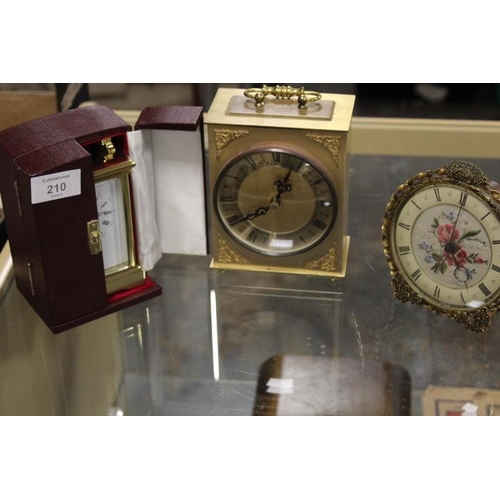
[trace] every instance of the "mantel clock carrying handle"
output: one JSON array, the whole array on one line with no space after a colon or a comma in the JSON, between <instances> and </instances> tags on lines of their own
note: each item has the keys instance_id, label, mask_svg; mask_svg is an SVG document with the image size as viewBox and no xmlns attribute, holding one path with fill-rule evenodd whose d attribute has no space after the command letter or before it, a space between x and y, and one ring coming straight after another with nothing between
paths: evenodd
<instances>
[{"instance_id":1,"label":"mantel clock carrying handle","mask_svg":"<svg viewBox=\"0 0 500 500\"><path fill-rule=\"evenodd\" d=\"M322 96L319 92L305 90L304 87L294 88L290 86L284 86L280 85L274 86L269 86L263 85L263 88L252 88L244 90L244 95L255 100L255 107L264 107L266 96L270 95L275 97L278 99L286 99L290 100L294 97L298 97L298 109L307 109L309 102L315 102L320 100Z\"/></svg>"}]
</instances>

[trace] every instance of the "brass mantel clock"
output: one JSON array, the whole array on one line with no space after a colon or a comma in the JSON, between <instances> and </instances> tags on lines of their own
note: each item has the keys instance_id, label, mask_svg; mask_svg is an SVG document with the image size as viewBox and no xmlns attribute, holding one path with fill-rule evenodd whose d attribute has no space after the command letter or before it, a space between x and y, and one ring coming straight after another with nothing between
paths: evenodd
<instances>
[{"instance_id":1,"label":"brass mantel clock","mask_svg":"<svg viewBox=\"0 0 500 500\"><path fill-rule=\"evenodd\" d=\"M349 239L346 233L348 182L348 170L346 162L347 140L354 103L354 96L325 94L288 87L264 87L260 89L220 89L204 121L207 125L209 146L213 267L221 269L236 269L279 272L340 277L345 276Z\"/></svg>"},{"instance_id":2,"label":"brass mantel clock","mask_svg":"<svg viewBox=\"0 0 500 500\"><path fill-rule=\"evenodd\" d=\"M456 161L436 170L431 170L418 174L399 187L388 204L382 230L384 248L391 272L395 296L403 302L409 301L451 318L473 331L485 332L500 306L500 194L479 168L469 163Z\"/></svg>"}]
</instances>

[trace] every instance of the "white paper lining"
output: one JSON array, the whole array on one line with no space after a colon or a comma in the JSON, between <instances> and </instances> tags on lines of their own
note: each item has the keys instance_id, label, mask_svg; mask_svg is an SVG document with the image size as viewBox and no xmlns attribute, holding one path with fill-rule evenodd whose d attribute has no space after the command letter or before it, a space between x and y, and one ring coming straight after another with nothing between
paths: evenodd
<instances>
[{"instance_id":1,"label":"white paper lining","mask_svg":"<svg viewBox=\"0 0 500 500\"><path fill-rule=\"evenodd\" d=\"M138 259L146 271L152 269L163 253L198 255L206 255L207 249L203 155L200 131L156 130L141 130L128 133L130 155L136 163L132 176L138 246Z\"/></svg>"}]
</instances>

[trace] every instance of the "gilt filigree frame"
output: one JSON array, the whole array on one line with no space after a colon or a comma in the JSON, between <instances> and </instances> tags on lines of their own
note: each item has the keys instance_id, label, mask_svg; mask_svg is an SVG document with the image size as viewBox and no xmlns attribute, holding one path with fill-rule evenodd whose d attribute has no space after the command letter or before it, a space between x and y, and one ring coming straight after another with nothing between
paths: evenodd
<instances>
[{"instance_id":1,"label":"gilt filigree frame","mask_svg":"<svg viewBox=\"0 0 500 500\"><path fill-rule=\"evenodd\" d=\"M428 170L414 176L401 185L393 195L387 205L382 227L382 236L384 252L389 266L392 279L392 286L395 297L401 301L419 305L436 313L454 320L468 329L477 333L486 332L490 325L492 320L500 308L500 293L484 306L468 310L440 307L430 302L414 288L410 284L401 273L394 255L391 237L399 210L408 198L412 196L417 190L433 185L438 186L443 183L454 184L472 191L490 206L492 210L500 221L500 205L495 201L499 199L500 193L494 189L482 171L476 166L467 162L455 161L435 170Z\"/></svg>"}]
</instances>

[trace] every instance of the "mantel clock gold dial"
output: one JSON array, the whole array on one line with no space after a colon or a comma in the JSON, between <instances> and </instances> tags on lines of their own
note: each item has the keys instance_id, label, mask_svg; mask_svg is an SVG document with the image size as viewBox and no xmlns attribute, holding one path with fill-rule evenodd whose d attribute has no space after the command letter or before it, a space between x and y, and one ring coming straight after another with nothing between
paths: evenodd
<instances>
[{"instance_id":1,"label":"mantel clock gold dial","mask_svg":"<svg viewBox=\"0 0 500 500\"><path fill-rule=\"evenodd\" d=\"M306 251L319 243L329 233L335 222L337 211L337 204L335 190L328 176L310 160L289 151L272 149L256 149L233 159L222 170L215 187L215 210L226 232L240 244L263 255L276 256L291 255Z\"/></svg>"},{"instance_id":2,"label":"mantel clock gold dial","mask_svg":"<svg viewBox=\"0 0 500 500\"><path fill-rule=\"evenodd\" d=\"M474 165L464 162L452 162L442 168L418 174L401 186L392 197L387 207L383 228L383 243L393 279L393 288L397 298L424 306L437 313L446 315L476 332L486 331L500 306L500 216L499 193L493 189L481 170Z\"/></svg>"},{"instance_id":3,"label":"mantel clock gold dial","mask_svg":"<svg viewBox=\"0 0 500 500\"><path fill-rule=\"evenodd\" d=\"M209 179L211 195L212 267L216 268L343 277L346 272L349 238L346 233L348 197L347 139L354 103L354 96L326 94L283 86L268 87L261 89L219 89L205 120L207 126L210 164Z\"/></svg>"}]
</instances>

